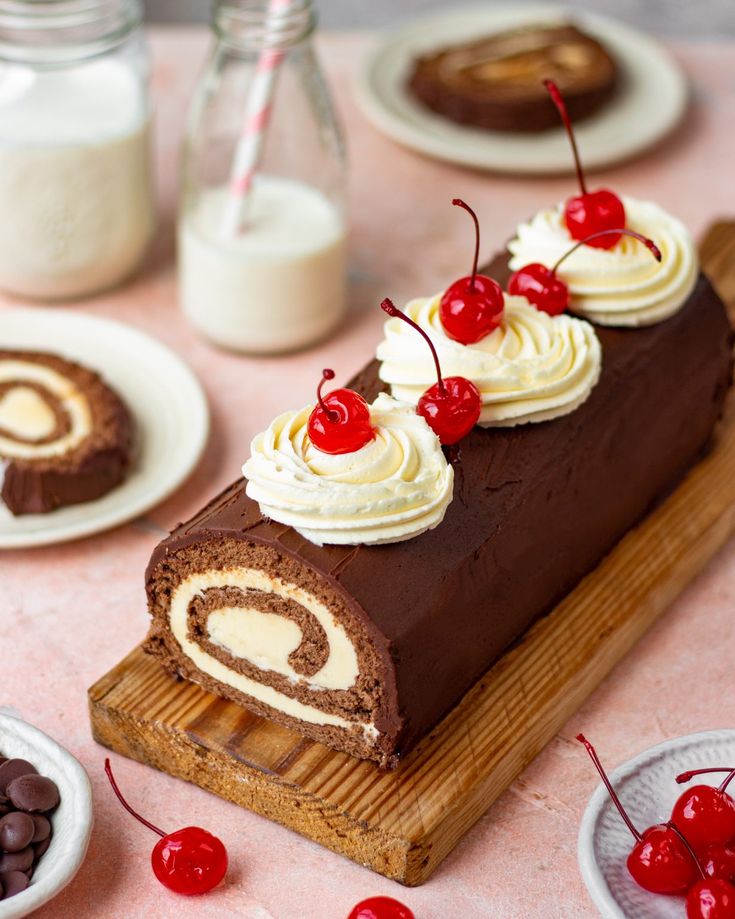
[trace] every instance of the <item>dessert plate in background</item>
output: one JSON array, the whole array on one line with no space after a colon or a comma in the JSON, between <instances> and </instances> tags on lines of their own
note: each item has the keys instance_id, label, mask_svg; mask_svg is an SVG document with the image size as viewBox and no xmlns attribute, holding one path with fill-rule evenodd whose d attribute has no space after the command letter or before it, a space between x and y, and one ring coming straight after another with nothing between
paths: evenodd
<instances>
[{"instance_id":1,"label":"dessert plate in background","mask_svg":"<svg viewBox=\"0 0 735 919\"><path fill-rule=\"evenodd\" d=\"M686 110L688 91L686 76L667 51L645 33L616 20L579 10L571 12L556 6L521 6L503 3L461 9L426 16L385 37L366 60L357 78L357 98L367 117L378 129L405 146L434 157L470 167L519 174L566 174L575 171L564 128L531 135L488 131L454 123L426 109L412 97L405 84L415 57L428 51L528 23L572 22L608 47L621 69L621 85L615 96L594 115L574 125L586 169L593 170L633 157L662 139L677 125Z\"/></svg>"},{"instance_id":2,"label":"dessert plate in background","mask_svg":"<svg viewBox=\"0 0 735 919\"><path fill-rule=\"evenodd\" d=\"M39 861L29 887L12 898L0 901L0 919L18 919L36 910L55 896L73 879L85 858L93 823L92 797L89 779L83 767L72 755L44 733L20 719L0 711L0 754L12 758L22 758L31 763L40 773L52 779L59 787L60 803L51 818L53 830L52 840L48 850Z\"/></svg>"},{"instance_id":3,"label":"dessert plate in background","mask_svg":"<svg viewBox=\"0 0 735 919\"><path fill-rule=\"evenodd\" d=\"M149 336L123 323L64 310L32 307L4 310L0 314L0 337L3 347L59 353L100 373L127 404L136 422L136 458L131 472L121 484L102 498L46 513L13 517L7 509L0 505L0 549L42 545L88 536L134 519L173 493L195 468L206 444L209 430L209 411L204 393L196 377L176 354Z\"/></svg>"},{"instance_id":4,"label":"dessert plate in background","mask_svg":"<svg viewBox=\"0 0 735 919\"><path fill-rule=\"evenodd\" d=\"M581 874L593 901L604 919L686 919L685 898L656 895L645 891L636 884L627 872L626 859L635 841L601 783L592 796L582 820L578 842L578 856ZM694 784L719 785L724 776L716 774L699 776L690 783L679 786L675 781L676 775L688 770L735 763L735 730L724 729L688 735L670 740L649 749L609 773L610 780L635 825L641 832L649 826L669 820L674 802L684 790ZM605 766L604 747L597 750Z\"/></svg>"}]
</instances>

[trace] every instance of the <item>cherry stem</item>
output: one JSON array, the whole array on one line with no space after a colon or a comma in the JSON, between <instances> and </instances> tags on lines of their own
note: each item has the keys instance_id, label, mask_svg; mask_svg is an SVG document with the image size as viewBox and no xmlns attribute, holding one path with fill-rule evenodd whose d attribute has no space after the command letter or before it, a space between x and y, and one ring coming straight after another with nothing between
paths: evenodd
<instances>
[{"instance_id":1,"label":"cherry stem","mask_svg":"<svg viewBox=\"0 0 735 919\"><path fill-rule=\"evenodd\" d=\"M630 819L611 784L592 744L585 738L583 734L577 734L576 739L584 745L610 796L626 825L638 843L642 840L642 836Z\"/></svg>"},{"instance_id":2,"label":"cherry stem","mask_svg":"<svg viewBox=\"0 0 735 919\"><path fill-rule=\"evenodd\" d=\"M689 782L693 777L704 774L727 772L728 774L724 781L720 785L718 790L724 792L735 776L735 770L731 767L713 767L688 771L682 773L676 777L676 782L680 784Z\"/></svg>"},{"instance_id":3,"label":"cherry stem","mask_svg":"<svg viewBox=\"0 0 735 919\"><path fill-rule=\"evenodd\" d=\"M119 788L113 775L110 761L107 757L105 760L105 771L115 794L122 805L131 815L148 828L162 837L167 836L164 832L137 813L128 803L123 796Z\"/></svg>"},{"instance_id":4,"label":"cherry stem","mask_svg":"<svg viewBox=\"0 0 735 919\"><path fill-rule=\"evenodd\" d=\"M317 389L317 396L318 402L328 421L335 424L339 422L339 413L329 408L324 401L322 394L322 388L325 383L334 379L335 375L333 369L326 368L322 372L322 378Z\"/></svg>"},{"instance_id":5,"label":"cherry stem","mask_svg":"<svg viewBox=\"0 0 735 919\"><path fill-rule=\"evenodd\" d=\"M676 825L673 821L668 821L665 826L674 831L684 845L691 857L702 879L707 881L707 876L704 871L700 862L693 848L681 830Z\"/></svg>"},{"instance_id":6,"label":"cherry stem","mask_svg":"<svg viewBox=\"0 0 735 919\"><path fill-rule=\"evenodd\" d=\"M452 205L461 207L468 212L474 221L475 231L475 246L472 273L469 286L469 291L474 291L476 286L476 279L478 268L480 237L480 230L478 218L474 210L465 202L459 198L453 198Z\"/></svg>"},{"instance_id":7,"label":"cherry stem","mask_svg":"<svg viewBox=\"0 0 735 919\"><path fill-rule=\"evenodd\" d=\"M385 298L381 303L381 309L393 318L400 318L420 333L426 342L432 354L436 369L439 387L442 394L446 394L446 390L436 349L428 334L413 320L407 315L398 309L389 298Z\"/></svg>"},{"instance_id":8,"label":"cherry stem","mask_svg":"<svg viewBox=\"0 0 735 919\"><path fill-rule=\"evenodd\" d=\"M546 79L543 83L560 115L569 138L574 158L579 186L583 195L587 194L586 184L576 143L575 137L564 99L559 89L554 81Z\"/></svg>"},{"instance_id":9,"label":"cherry stem","mask_svg":"<svg viewBox=\"0 0 735 919\"><path fill-rule=\"evenodd\" d=\"M635 231L624 228L616 228L598 231L589 235L575 244L559 258L551 270L551 275L555 274L561 264L572 254L579 248L594 239L611 234L615 234L626 235L639 241L644 244L658 262L662 261L662 253L656 244L650 239Z\"/></svg>"}]
</instances>

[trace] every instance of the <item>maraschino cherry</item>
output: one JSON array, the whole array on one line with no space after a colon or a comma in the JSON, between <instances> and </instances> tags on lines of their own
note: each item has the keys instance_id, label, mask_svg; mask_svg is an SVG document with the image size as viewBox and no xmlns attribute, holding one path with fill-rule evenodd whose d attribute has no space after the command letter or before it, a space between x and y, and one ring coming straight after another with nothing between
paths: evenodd
<instances>
[{"instance_id":1,"label":"maraschino cherry","mask_svg":"<svg viewBox=\"0 0 735 919\"><path fill-rule=\"evenodd\" d=\"M725 880L714 878L706 878L696 883L689 891L686 903L687 919L735 919L735 887Z\"/></svg>"},{"instance_id":2,"label":"maraschino cherry","mask_svg":"<svg viewBox=\"0 0 735 919\"><path fill-rule=\"evenodd\" d=\"M473 344L485 337L501 324L504 306L503 290L495 280L478 273L478 267L480 232L478 219L474 210L461 199L454 198L452 204L463 208L471 215L475 228L475 245L472 274L456 281L445 291L440 300L439 313L441 323L448 337L463 344Z\"/></svg>"},{"instance_id":3,"label":"maraschino cherry","mask_svg":"<svg viewBox=\"0 0 735 919\"><path fill-rule=\"evenodd\" d=\"M481 398L477 387L469 380L460 376L456 376L443 378L436 348L427 333L415 322L396 307L390 299L386 298L381 302L381 307L389 316L402 319L422 335L430 350L435 364L438 382L425 391L418 401L417 411L428 423L443 445L455 444L469 433L478 421L481 409Z\"/></svg>"},{"instance_id":4,"label":"maraschino cherry","mask_svg":"<svg viewBox=\"0 0 735 919\"><path fill-rule=\"evenodd\" d=\"M660 262L662 257L660 250L653 241L632 230L615 228L611 230L603 230L593 234L578 242L562 255L551 269L540 263L532 263L521 268L512 274L509 280L508 289L510 294L523 296L539 309L551 315L558 315L564 312L569 304L569 291L567 285L555 274L563 262L582 245L591 245L595 239L614 233L619 240L621 235L627 235L643 243L651 252L656 260Z\"/></svg>"},{"instance_id":5,"label":"maraschino cherry","mask_svg":"<svg viewBox=\"0 0 735 919\"><path fill-rule=\"evenodd\" d=\"M735 770L731 770L721 785L717 788L705 785L696 785L684 792L677 801L672 811L671 819L684 833L695 849L699 850L709 846L724 845L735 839L735 800L725 791L735 775ZM694 776L719 770L713 769L703 769L683 773L675 778L678 784L690 781Z\"/></svg>"},{"instance_id":6,"label":"maraschino cherry","mask_svg":"<svg viewBox=\"0 0 735 919\"><path fill-rule=\"evenodd\" d=\"M735 919L735 888L728 881L718 878L707 877L699 859L687 838L673 822L669 822L669 826L674 830L689 853L690 857L701 879L691 886L687 894L686 906L687 910L687 919Z\"/></svg>"},{"instance_id":7,"label":"maraschino cherry","mask_svg":"<svg viewBox=\"0 0 735 919\"><path fill-rule=\"evenodd\" d=\"M414 914L410 909L391 897L377 896L366 899L355 905L347 919L415 919Z\"/></svg>"},{"instance_id":8,"label":"maraschino cherry","mask_svg":"<svg viewBox=\"0 0 735 919\"><path fill-rule=\"evenodd\" d=\"M696 881L698 876L704 877L695 857L677 829L668 824L658 824L650 827L641 834L633 824L613 788L592 745L581 734L576 737L585 747L619 813L636 841L627 859L627 867L634 880L643 888L654 893L667 894L684 894Z\"/></svg>"},{"instance_id":9,"label":"maraschino cherry","mask_svg":"<svg viewBox=\"0 0 735 919\"><path fill-rule=\"evenodd\" d=\"M359 394L351 390L344 388L334 390L326 396L322 396L322 388L325 382L334 379L334 371L328 368L323 370L322 378L317 389L317 405L310 415L307 429L312 444L322 452L335 455L355 452L374 439L375 431L371 424L369 406Z\"/></svg>"},{"instance_id":10,"label":"maraschino cherry","mask_svg":"<svg viewBox=\"0 0 735 919\"><path fill-rule=\"evenodd\" d=\"M105 771L115 794L125 809L144 825L161 837L154 847L151 856L152 868L157 878L164 886L177 893L191 895L206 893L218 885L225 875L228 864L227 851L219 839L200 827L187 827L167 834L141 816L128 804L119 789L113 775L110 760L105 759Z\"/></svg>"},{"instance_id":11,"label":"maraschino cherry","mask_svg":"<svg viewBox=\"0 0 735 919\"><path fill-rule=\"evenodd\" d=\"M582 240L602 230L614 230L625 226L626 218L624 206L619 197L609 190L603 189L593 192L588 192L571 122L564 100L556 84L551 80L544 80L543 84L549 93L560 115L569 138L574 158L581 194L568 199L565 206L565 223L573 239ZM620 230L605 237L601 236L587 244L601 248L611 248L618 242Z\"/></svg>"}]
</instances>

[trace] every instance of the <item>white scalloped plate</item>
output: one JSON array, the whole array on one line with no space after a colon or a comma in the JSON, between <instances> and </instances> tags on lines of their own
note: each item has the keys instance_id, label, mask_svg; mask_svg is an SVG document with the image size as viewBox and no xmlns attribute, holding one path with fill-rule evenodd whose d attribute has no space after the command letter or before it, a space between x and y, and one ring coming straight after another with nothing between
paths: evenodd
<instances>
[{"instance_id":1,"label":"white scalloped plate","mask_svg":"<svg viewBox=\"0 0 735 919\"><path fill-rule=\"evenodd\" d=\"M684 898L651 894L638 887L627 872L626 860L633 844L632 836L621 819L604 786L600 784L593 794L583 817L578 838L578 857L581 874L593 901L605 919L685 919ZM735 764L735 730L716 730L675 738L647 750L609 773L610 779L638 830L669 819L673 805L687 785L679 786L674 782L677 774L692 769ZM714 774L697 777L696 783L718 785L724 776ZM606 766L604 749L598 748L601 760Z\"/></svg>"},{"instance_id":2,"label":"white scalloped plate","mask_svg":"<svg viewBox=\"0 0 735 919\"><path fill-rule=\"evenodd\" d=\"M174 352L143 332L119 322L65 310L31 307L0 310L0 341L3 347L54 352L96 370L124 399L135 419L138 437L138 449L134 467L124 482L102 498L42 514L14 516L0 505L0 549L43 545L84 537L133 520L172 494L194 470L206 445L209 429L209 411L203 389L191 370Z\"/></svg>"},{"instance_id":3,"label":"white scalloped plate","mask_svg":"<svg viewBox=\"0 0 735 919\"><path fill-rule=\"evenodd\" d=\"M528 5L505 2L448 10L424 16L385 36L364 63L357 77L356 96L366 116L378 129L405 146L435 158L475 168L515 174L567 174L575 171L567 139L562 128L533 135L490 131L459 125L421 106L406 89L406 79L414 59L427 51L523 24L572 21L605 44L619 63L624 79L616 95L601 111L577 124L576 133L586 168L591 171L631 158L660 141L677 125L686 111L689 90L684 72L662 45L641 31L609 17L554 5Z\"/></svg>"},{"instance_id":4,"label":"white scalloped plate","mask_svg":"<svg viewBox=\"0 0 735 919\"><path fill-rule=\"evenodd\" d=\"M40 860L30 885L26 890L7 900L0 901L0 919L18 919L29 914L46 903L67 886L76 874L85 858L93 823L92 797L89 779L83 767L72 755L44 733L16 717L0 713L0 753L10 758L23 758L33 764L40 774L48 776L58 785L60 794L60 804L52 816L53 837L48 850Z\"/></svg>"}]
</instances>

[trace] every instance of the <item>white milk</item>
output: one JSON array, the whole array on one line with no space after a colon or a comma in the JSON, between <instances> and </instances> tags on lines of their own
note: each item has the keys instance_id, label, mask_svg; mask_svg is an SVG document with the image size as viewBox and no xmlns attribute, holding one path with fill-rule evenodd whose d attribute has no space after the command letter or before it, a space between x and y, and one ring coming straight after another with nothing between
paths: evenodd
<instances>
[{"instance_id":1,"label":"white milk","mask_svg":"<svg viewBox=\"0 0 735 919\"><path fill-rule=\"evenodd\" d=\"M127 67L114 60L98 60L83 67L43 72L16 65L0 66L0 287L32 298L61 299L82 296L117 284L137 266L151 238L155 221L149 158L149 120L147 106L138 82Z\"/></svg>"},{"instance_id":2,"label":"white milk","mask_svg":"<svg viewBox=\"0 0 735 919\"><path fill-rule=\"evenodd\" d=\"M223 188L203 192L194 208L182 217L179 228L179 271L180 299L186 316L204 336L223 347L248 352L272 353L300 348L321 339L337 325L344 311L346 250L344 221L334 205L318 190L295 181L261 175L254 184L247 228L234 238L222 238L221 225L226 192Z\"/></svg>"}]
</instances>

